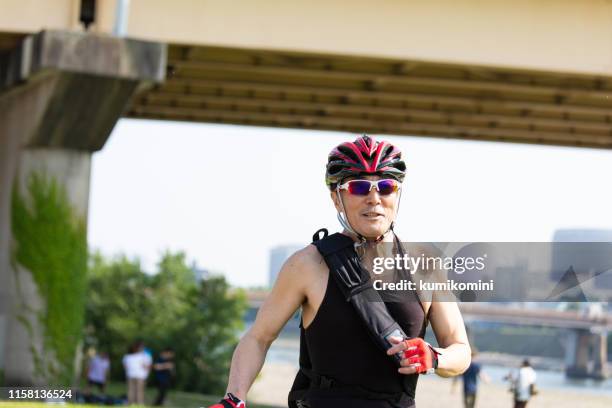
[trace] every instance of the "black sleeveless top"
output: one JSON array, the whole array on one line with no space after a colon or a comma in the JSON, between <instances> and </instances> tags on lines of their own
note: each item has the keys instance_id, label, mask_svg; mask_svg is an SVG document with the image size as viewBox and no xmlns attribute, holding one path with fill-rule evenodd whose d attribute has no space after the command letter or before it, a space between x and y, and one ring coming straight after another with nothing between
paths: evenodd
<instances>
[{"instance_id":1,"label":"black sleeveless top","mask_svg":"<svg viewBox=\"0 0 612 408\"><path fill-rule=\"evenodd\" d=\"M389 393L405 393L409 398L403 399L401 404L395 405L382 400L378 401L362 401L364 407L413 407L418 374L406 375L397 372L397 367L390 357L385 354L370 337L353 307L343 296L329 272L325 295L313 321L306 329L300 324L300 366L305 367L319 374L330 377L342 384L354 385L374 392ZM381 294L390 313L402 328L408 337L424 337L427 321L424 311L416 293L412 291ZM348 406L357 407L361 405L358 400L338 399L338 395L334 396L333 390L326 390L333 392L307 399L310 407L315 408L330 406ZM300 377L298 373L292 389L300 388Z\"/></svg>"}]
</instances>

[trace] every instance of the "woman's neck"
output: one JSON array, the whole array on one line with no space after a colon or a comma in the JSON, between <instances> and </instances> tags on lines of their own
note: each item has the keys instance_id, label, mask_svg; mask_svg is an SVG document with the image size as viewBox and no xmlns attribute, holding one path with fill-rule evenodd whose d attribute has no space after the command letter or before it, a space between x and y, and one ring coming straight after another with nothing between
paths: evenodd
<instances>
[{"instance_id":1,"label":"woman's neck","mask_svg":"<svg viewBox=\"0 0 612 408\"><path fill-rule=\"evenodd\" d=\"M394 235L392 230L389 230L384 236L382 240L380 237L372 238L374 237L365 237L367 243L371 245L381 243L390 243L394 242ZM361 242L358 236L354 233L344 229L342 232L342 234L346 235L353 239L353 241L357 242Z\"/></svg>"}]
</instances>

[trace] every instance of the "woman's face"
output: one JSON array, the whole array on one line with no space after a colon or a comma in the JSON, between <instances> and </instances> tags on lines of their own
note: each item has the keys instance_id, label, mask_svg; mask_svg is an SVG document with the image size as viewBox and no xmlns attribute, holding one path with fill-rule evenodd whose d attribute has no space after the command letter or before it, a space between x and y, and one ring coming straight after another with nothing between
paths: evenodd
<instances>
[{"instance_id":1,"label":"woman's face","mask_svg":"<svg viewBox=\"0 0 612 408\"><path fill-rule=\"evenodd\" d=\"M340 190L346 216L352 228L364 237L374 239L382 235L387 232L396 215L399 195L399 191L386 195L380 195L376 188L372 188L368 195L363 196L350 194L347 190ZM357 179L378 180L389 177L373 176L362 176L350 178L342 181L344 182ZM331 196L338 213L342 210L336 191L332 191Z\"/></svg>"}]
</instances>

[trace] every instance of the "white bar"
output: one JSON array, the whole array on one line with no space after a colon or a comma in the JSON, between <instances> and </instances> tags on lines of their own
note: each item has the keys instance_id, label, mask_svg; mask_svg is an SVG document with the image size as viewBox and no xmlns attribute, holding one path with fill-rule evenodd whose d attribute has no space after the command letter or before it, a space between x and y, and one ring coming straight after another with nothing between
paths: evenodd
<instances>
[{"instance_id":1,"label":"white bar","mask_svg":"<svg viewBox=\"0 0 612 408\"><path fill-rule=\"evenodd\" d=\"M115 36L121 37L125 37L127 31L128 19L130 4L130 0L117 0L115 24L113 32Z\"/></svg>"}]
</instances>

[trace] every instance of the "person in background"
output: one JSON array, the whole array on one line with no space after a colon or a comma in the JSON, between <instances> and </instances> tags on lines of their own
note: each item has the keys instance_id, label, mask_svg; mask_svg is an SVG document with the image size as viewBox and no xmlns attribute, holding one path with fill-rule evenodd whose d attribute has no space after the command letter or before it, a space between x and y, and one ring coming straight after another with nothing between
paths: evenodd
<instances>
[{"instance_id":1,"label":"person in background","mask_svg":"<svg viewBox=\"0 0 612 408\"><path fill-rule=\"evenodd\" d=\"M144 352L144 345L142 341L138 341L130 347L128 354L123 357L123 365L125 370L128 388L128 403L144 405L145 401L144 396L145 383L151 367L152 361L151 356Z\"/></svg>"},{"instance_id":2,"label":"person in background","mask_svg":"<svg viewBox=\"0 0 612 408\"><path fill-rule=\"evenodd\" d=\"M509 374L506 378L511 381L514 398L514 408L526 408L527 404L531 398L533 396L537 394L536 385L536 372L531 366L529 360L525 359L523 362L516 375Z\"/></svg>"},{"instance_id":3,"label":"person in background","mask_svg":"<svg viewBox=\"0 0 612 408\"><path fill-rule=\"evenodd\" d=\"M479 379L486 383L490 381L487 375L482 369L481 363L476 360L477 352L472 348L472 360L470 365L466 371L462 374L463 386L463 399L465 408L474 408L475 406ZM455 389L458 377L454 377L453 382L452 389Z\"/></svg>"},{"instance_id":4,"label":"person in background","mask_svg":"<svg viewBox=\"0 0 612 408\"><path fill-rule=\"evenodd\" d=\"M97 387L102 394L105 392L105 388L106 384L107 374L110 368L110 361L107 353L103 352L98 353L96 352L89 360L87 368L87 377L88 387Z\"/></svg>"},{"instance_id":5,"label":"person in background","mask_svg":"<svg viewBox=\"0 0 612 408\"><path fill-rule=\"evenodd\" d=\"M159 406L163 405L167 392L171 385L171 381L173 376L175 367L174 362L174 352L172 348L166 347L160 354L153 365L153 367L158 393L154 405Z\"/></svg>"}]
</instances>

